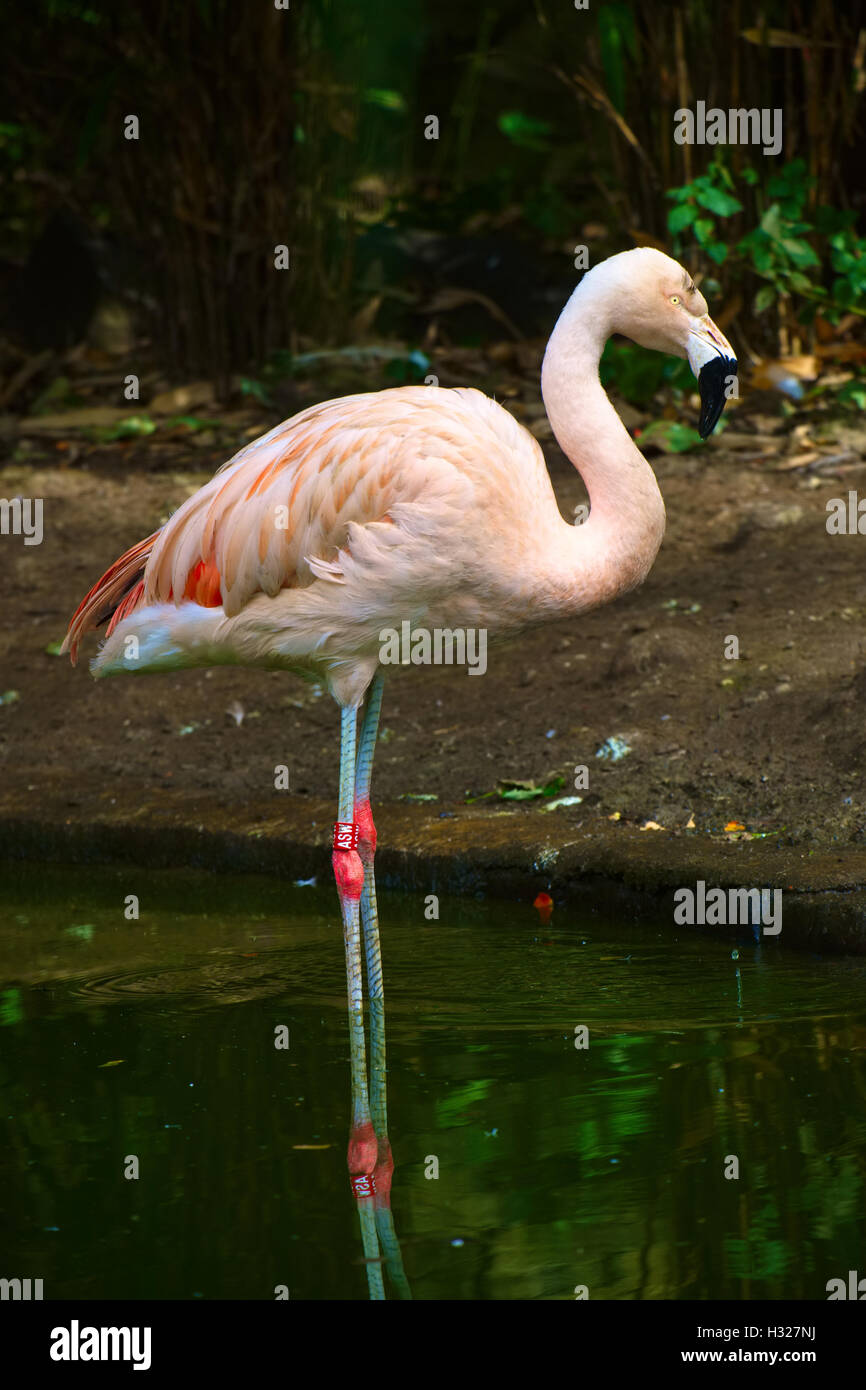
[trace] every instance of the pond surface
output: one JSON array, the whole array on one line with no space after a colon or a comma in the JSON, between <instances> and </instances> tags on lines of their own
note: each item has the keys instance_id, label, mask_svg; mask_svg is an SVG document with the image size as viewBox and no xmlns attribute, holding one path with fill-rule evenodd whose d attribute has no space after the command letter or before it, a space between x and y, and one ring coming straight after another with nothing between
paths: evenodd
<instances>
[{"instance_id":1,"label":"pond surface","mask_svg":"<svg viewBox=\"0 0 866 1390\"><path fill-rule=\"evenodd\" d=\"M391 1204L408 1284L414 1299L571 1299L580 1284L596 1299L826 1298L825 1282L862 1268L866 1224L866 961L791 953L774 943L712 938L656 921L612 920L557 908L546 927L530 906L440 898L440 920L425 921L423 896L380 894L387 1023L389 1131L395 1159ZM366 1299L369 1295L358 1217L345 1169L350 1097L343 947L334 890L262 880L120 868L62 869L22 864L0 867L0 1175L5 1277L43 1278L45 1298L273 1298L275 1285L287 1285L291 1298ZM140 897L139 921L124 919L129 894ZM280 1024L290 1029L288 1051L273 1045ZM588 1048L574 1047L579 1027L588 1027Z\"/></svg>"}]
</instances>

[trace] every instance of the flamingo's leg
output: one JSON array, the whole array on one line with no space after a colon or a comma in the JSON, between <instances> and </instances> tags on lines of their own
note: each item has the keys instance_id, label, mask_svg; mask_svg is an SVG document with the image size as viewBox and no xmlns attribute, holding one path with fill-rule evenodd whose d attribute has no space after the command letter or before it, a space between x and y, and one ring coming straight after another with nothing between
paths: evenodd
<instances>
[{"instance_id":1,"label":"flamingo's leg","mask_svg":"<svg viewBox=\"0 0 866 1390\"><path fill-rule=\"evenodd\" d=\"M371 1000L383 998L383 983L374 872L373 866L376 844L376 832L370 805L370 790L373 760L380 716L384 680L379 668L368 690L357 753L354 792L354 817L359 829L358 848L364 870L364 881L361 901L367 969L368 992Z\"/></svg>"},{"instance_id":2,"label":"flamingo's leg","mask_svg":"<svg viewBox=\"0 0 866 1390\"><path fill-rule=\"evenodd\" d=\"M381 670L377 670L367 694L356 763L354 795L354 817L359 828L358 851L363 865L364 879L361 901L370 1013L370 1096L373 1126L378 1140L379 1158L376 1174L377 1194L387 1202L392 1166L387 1136L386 1071L383 979L374 870L376 835L370 804L371 775L382 700L383 682Z\"/></svg>"},{"instance_id":3,"label":"flamingo's leg","mask_svg":"<svg viewBox=\"0 0 866 1390\"><path fill-rule=\"evenodd\" d=\"M341 739L339 813L335 832L332 862L341 905L346 961L351 1067L352 1121L348 1153L349 1172L353 1179L372 1174L376 1163L377 1146L371 1118L367 1083L363 1007L363 981L360 942L360 902L364 880L364 867L354 842L353 811L356 744L356 710L345 708L341 712ZM373 1195L363 1191L365 1185L352 1181L356 1196Z\"/></svg>"},{"instance_id":4,"label":"flamingo's leg","mask_svg":"<svg viewBox=\"0 0 866 1390\"><path fill-rule=\"evenodd\" d=\"M361 901L367 971L370 1020L370 1093L372 1120L378 1143L378 1159L375 1171L375 1208L378 1233L389 1272L401 1298L411 1297L390 1208L390 1191L394 1165L387 1130L385 1021L383 981L374 870L376 835L370 804L371 774L382 701L383 677L379 669L369 688L363 716L356 766L355 791L355 819L359 827L358 848L364 868L364 884Z\"/></svg>"}]
</instances>

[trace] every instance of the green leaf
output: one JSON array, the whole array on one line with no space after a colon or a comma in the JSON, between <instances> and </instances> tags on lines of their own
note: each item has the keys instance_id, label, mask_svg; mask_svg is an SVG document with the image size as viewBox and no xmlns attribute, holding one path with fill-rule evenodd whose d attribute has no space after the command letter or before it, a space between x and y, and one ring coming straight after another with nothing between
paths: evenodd
<instances>
[{"instance_id":1,"label":"green leaf","mask_svg":"<svg viewBox=\"0 0 866 1390\"><path fill-rule=\"evenodd\" d=\"M565 784L565 779L559 775L543 787L538 787L533 783L506 783L499 793L500 799L519 801L541 797L551 797L560 792Z\"/></svg>"},{"instance_id":2,"label":"green leaf","mask_svg":"<svg viewBox=\"0 0 866 1390\"><path fill-rule=\"evenodd\" d=\"M390 111L403 112L406 108L405 100L401 93L390 89L369 88L364 91L364 99L367 103Z\"/></svg>"},{"instance_id":3,"label":"green leaf","mask_svg":"<svg viewBox=\"0 0 866 1390\"><path fill-rule=\"evenodd\" d=\"M518 146L539 151L549 149L549 144L543 137L550 134L554 128L549 122L532 118L519 111L500 112L497 123L499 130Z\"/></svg>"},{"instance_id":4,"label":"green leaf","mask_svg":"<svg viewBox=\"0 0 866 1390\"><path fill-rule=\"evenodd\" d=\"M837 399L843 402L852 402L861 410L866 410L866 382L855 380L844 384L837 393Z\"/></svg>"},{"instance_id":5,"label":"green leaf","mask_svg":"<svg viewBox=\"0 0 866 1390\"><path fill-rule=\"evenodd\" d=\"M718 188L711 187L696 193L697 200L700 205L719 216L727 217L743 210L743 204L736 198Z\"/></svg>"},{"instance_id":6,"label":"green leaf","mask_svg":"<svg viewBox=\"0 0 866 1390\"><path fill-rule=\"evenodd\" d=\"M781 245L794 264L801 267L810 266L820 266L820 260L808 242L795 238L781 238Z\"/></svg>"},{"instance_id":7,"label":"green leaf","mask_svg":"<svg viewBox=\"0 0 866 1390\"><path fill-rule=\"evenodd\" d=\"M603 353L600 366L602 384L607 387L613 385L629 403L638 406L647 404L665 380L665 359L658 354L631 344L608 342Z\"/></svg>"},{"instance_id":8,"label":"green leaf","mask_svg":"<svg viewBox=\"0 0 866 1390\"><path fill-rule=\"evenodd\" d=\"M753 305L753 312L757 315L762 313L773 304L777 301L777 293L774 286L770 285L765 285L758 292L755 297Z\"/></svg>"},{"instance_id":9,"label":"green leaf","mask_svg":"<svg viewBox=\"0 0 866 1390\"><path fill-rule=\"evenodd\" d=\"M858 267L858 262L857 257L852 254L847 250L834 250L832 256L832 263L834 270L847 274Z\"/></svg>"},{"instance_id":10,"label":"green leaf","mask_svg":"<svg viewBox=\"0 0 866 1390\"><path fill-rule=\"evenodd\" d=\"M668 230L673 234L677 234L692 224L698 214L698 210L694 203L689 202L679 204L669 211L667 219Z\"/></svg>"},{"instance_id":11,"label":"green leaf","mask_svg":"<svg viewBox=\"0 0 866 1390\"><path fill-rule=\"evenodd\" d=\"M104 428L98 428L93 431L94 437L101 442L111 442L125 438L145 436L154 432L157 427L154 421L146 416L132 416L120 421L116 425Z\"/></svg>"},{"instance_id":12,"label":"green leaf","mask_svg":"<svg viewBox=\"0 0 866 1390\"><path fill-rule=\"evenodd\" d=\"M639 438L639 443L653 442L667 453L687 452L704 443L698 431L679 421L657 420L650 423L642 432Z\"/></svg>"},{"instance_id":13,"label":"green leaf","mask_svg":"<svg viewBox=\"0 0 866 1390\"><path fill-rule=\"evenodd\" d=\"M771 177L767 185L768 195L773 198L792 198L803 201L812 181L807 174L805 162L802 157L788 162L778 173Z\"/></svg>"},{"instance_id":14,"label":"green leaf","mask_svg":"<svg viewBox=\"0 0 866 1390\"><path fill-rule=\"evenodd\" d=\"M763 275L769 275L775 265L772 245L765 240L754 240L748 248L752 261L757 271Z\"/></svg>"},{"instance_id":15,"label":"green leaf","mask_svg":"<svg viewBox=\"0 0 866 1390\"><path fill-rule=\"evenodd\" d=\"M676 392L693 392L695 383L688 361L667 357L663 361L662 377L663 383L669 386ZM709 282L704 280L703 286L705 289Z\"/></svg>"},{"instance_id":16,"label":"green leaf","mask_svg":"<svg viewBox=\"0 0 866 1390\"><path fill-rule=\"evenodd\" d=\"M700 245L706 245L714 235L715 230L713 222L709 219L703 218L698 218L693 225L696 238Z\"/></svg>"},{"instance_id":17,"label":"green leaf","mask_svg":"<svg viewBox=\"0 0 866 1390\"><path fill-rule=\"evenodd\" d=\"M814 289L813 285L808 277L796 271L793 271L788 274L787 281L788 287L792 290L799 293L808 293Z\"/></svg>"},{"instance_id":18,"label":"green leaf","mask_svg":"<svg viewBox=\"0 0 866 1390\"><path fill-rule=\"evenodd\" d=\"M765 211L760 224L761 230L772 240L780 240L786 231L782 224L782 215L778 203L774 203Z\"/></svg>"}]
</instances>

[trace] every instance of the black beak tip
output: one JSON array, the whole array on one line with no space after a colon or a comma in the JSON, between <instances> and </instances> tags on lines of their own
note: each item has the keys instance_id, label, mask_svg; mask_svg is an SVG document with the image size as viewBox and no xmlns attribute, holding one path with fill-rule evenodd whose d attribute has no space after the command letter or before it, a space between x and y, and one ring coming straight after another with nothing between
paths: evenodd
<instances>
[{"instance_id":1,"label":"black beak tip","mask_svg":"<svg viewBox=\"0 0 866 1390\"><path fill-rule=\"evenodd\" d=\"M699 373L698 381L701 403L701 411L698 429L701 439L706 439L712 433L722 414L727 398L727 388L732 378L736 377L738 363L733 358L718 356L705 364Z\"/></svg>"}]
</instances>

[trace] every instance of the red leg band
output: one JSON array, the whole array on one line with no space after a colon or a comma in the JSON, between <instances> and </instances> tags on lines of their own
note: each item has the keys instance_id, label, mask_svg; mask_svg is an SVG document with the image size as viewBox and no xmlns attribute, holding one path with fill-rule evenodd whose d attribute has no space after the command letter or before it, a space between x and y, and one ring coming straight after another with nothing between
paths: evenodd
<instances>
[{"instance_id":1,"label":"red leg band","mask_svg":"<svg viewBox=\"0 0 866 1390\"><path fill-rule=\"evenodd\" d=\"M333 849L337 851L351 851L357 849L359 828L355 822L336 822L334 826Z\"/></svg>"}]
</instances>

